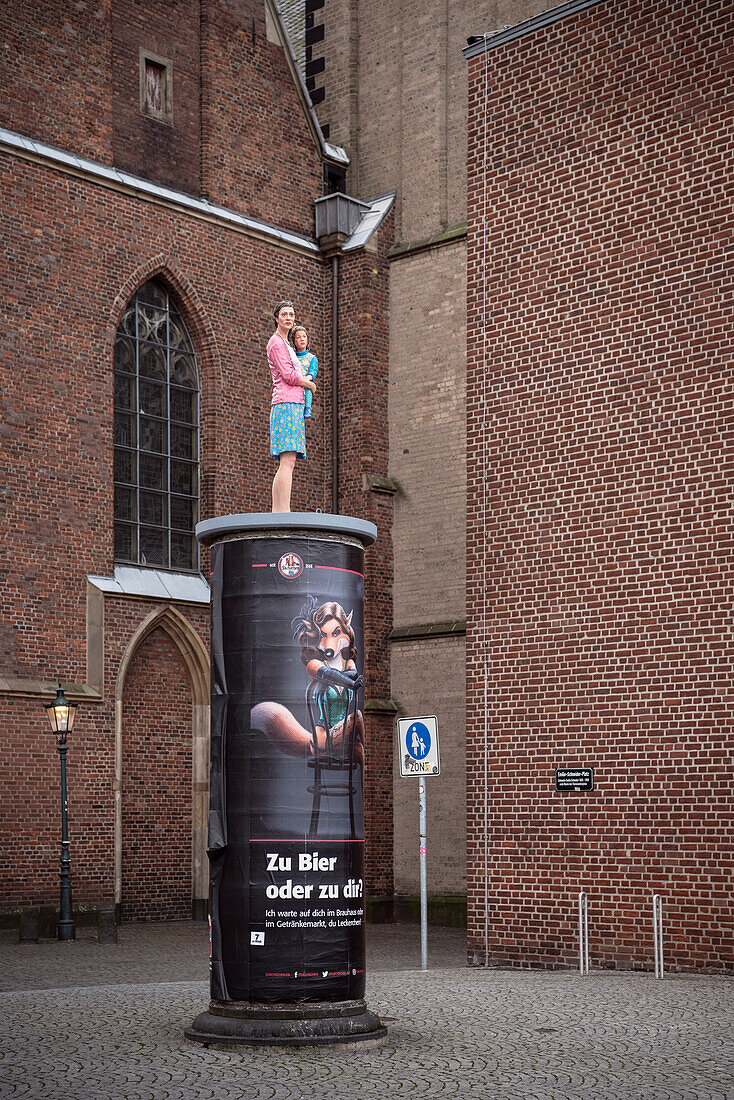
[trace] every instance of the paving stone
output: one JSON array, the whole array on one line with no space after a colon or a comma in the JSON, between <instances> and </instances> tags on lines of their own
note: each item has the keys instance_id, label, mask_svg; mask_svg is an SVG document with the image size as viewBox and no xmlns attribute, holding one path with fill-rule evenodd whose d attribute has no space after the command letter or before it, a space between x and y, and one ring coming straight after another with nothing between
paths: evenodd
<instances>
[{"instance_id":1,"label":"paving stone","mask_svg":"<svg viewBox=\"0 0 734 1100\"><path fill-rule=\"evenodd\" d=\"M726 1100L734 1094L732 1027L734 982L725 978L675 975L658 982L650 974L601 972L582 979L577 973L472 969L463 966L464 942L458 930L431 929L431 970L421 972L419 931L411 925L369 928L367 1003L388 1022L389 1036L384 1047L216 1050L186 1043L182 1031L208 1003L205 925L122 925L118 945L100 945L90 937L73 944L0 942L0 974L3 984L0 1036L0 1097L28 1097L34 1100L226 1100L381 1100L394 1097L433 1098L462 1096L506 1100L567 1100L625 1098Z\"/></svg>"}]
</instances>

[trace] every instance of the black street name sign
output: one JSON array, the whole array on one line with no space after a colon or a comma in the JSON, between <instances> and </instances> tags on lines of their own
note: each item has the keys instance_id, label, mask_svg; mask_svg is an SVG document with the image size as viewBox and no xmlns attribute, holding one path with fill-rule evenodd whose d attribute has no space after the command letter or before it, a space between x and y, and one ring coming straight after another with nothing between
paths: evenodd
<instances>
[{"instance_id":1,"label":"black street name sign","mask_svg":"<svg viewBox=\"0 0 734 1100\"><path fill-rule=\"evenodd\" d=\"M593 791L593 768L557 768L555 772L556 792L584 792Z\"/></svg>"}]
</instances>

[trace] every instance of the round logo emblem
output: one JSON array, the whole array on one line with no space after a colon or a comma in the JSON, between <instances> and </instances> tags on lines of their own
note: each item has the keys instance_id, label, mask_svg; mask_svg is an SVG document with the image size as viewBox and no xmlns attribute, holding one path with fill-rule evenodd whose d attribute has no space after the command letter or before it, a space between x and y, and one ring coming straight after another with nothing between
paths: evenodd
<instances>
[{"instance_id":1,"label":"round logo emblem","mask_svg":"<svg viewBox=\"0 0 734 1100\"><path fill-rule=\"evenodd\" d=\"M431 747L431 736L429 731L425 724L421 722L413 722L409 728L406 739L406 747L409 754L414 760L419 761L424 760Z\"/></svg>"},{"instance_id":2,"label":"round logo emblem","mask_svg":"<svg viewBox=\"0 0 734 1100\"><path fill-rule=\"evenodd\" d=\"M289 579L297 578L302 572L304 567L303 562L300 556L294 553L288 553L281 556L278 562L278 569L282 576Z\"/></svg>"}]
</instances>

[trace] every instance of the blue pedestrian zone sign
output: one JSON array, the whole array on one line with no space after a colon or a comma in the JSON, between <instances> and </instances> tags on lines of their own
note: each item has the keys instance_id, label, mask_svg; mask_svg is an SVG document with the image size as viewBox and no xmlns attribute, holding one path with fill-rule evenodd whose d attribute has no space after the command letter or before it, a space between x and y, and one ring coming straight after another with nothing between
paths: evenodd
<instances>
[{"instance_id":1,"label":"blue pedestrian zone sign","mask_svg":"<svg viewBox=\"0 0 734 1100\"><path fill-rule=\"evenodd\" d=\"M438 743L437 720L435 715L398 719L398 733L401 776L436 775L440 774L440 765Z\"/></svg>"}]
</instances>

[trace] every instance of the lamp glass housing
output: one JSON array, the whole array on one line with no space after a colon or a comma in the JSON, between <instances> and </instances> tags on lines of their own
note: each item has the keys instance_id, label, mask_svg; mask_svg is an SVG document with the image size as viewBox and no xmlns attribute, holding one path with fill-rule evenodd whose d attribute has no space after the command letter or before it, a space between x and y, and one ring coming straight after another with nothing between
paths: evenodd
<instances>
[{"instance_id":1,"label":"lamp glass housing","mask_svg":"<svg viewBox=\"0 0 734 1100\"><path fill-rule=\"evenodd\" d=\"M77 706L66 699L59 682L56 698L52 703L45 706L52 731L57 735L65 737L73 728Z\"/></svg>"}]
</instances>

